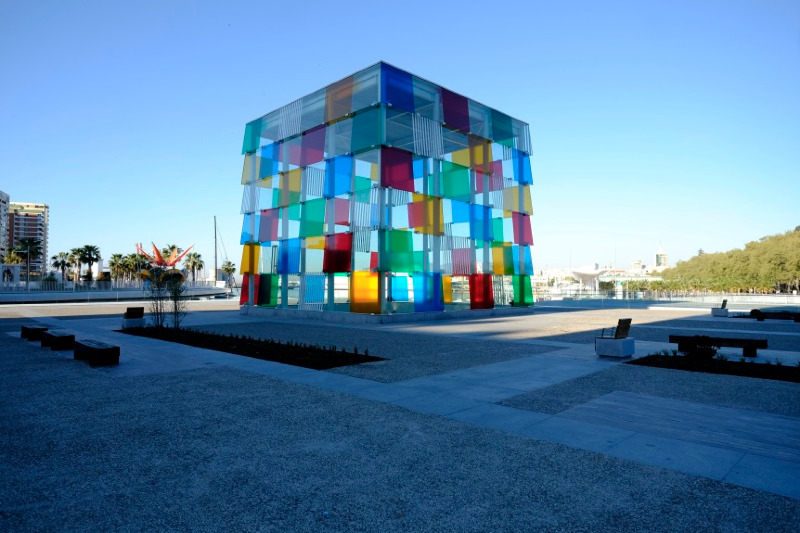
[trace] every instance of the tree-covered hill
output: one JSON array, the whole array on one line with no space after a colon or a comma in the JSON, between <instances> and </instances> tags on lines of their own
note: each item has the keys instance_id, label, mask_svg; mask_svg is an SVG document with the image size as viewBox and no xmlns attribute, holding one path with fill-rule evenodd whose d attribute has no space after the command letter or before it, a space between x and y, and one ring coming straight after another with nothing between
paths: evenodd
<instances>
[{"instance_id":1,"label":"tree-covered hill","mask_svg":"<svg viewBox=\"0 0 800 533\"><path fill-rule=\"evenodd\" d=\"M702 253L686 261L679 262L676 266L663 272L664 285L686 289L740 292L764 292L800 290L800 225L792 231L762 238L758 241L747 243L743 249L736 249L726 252L706 254Z\"/></svg>"}]
</instances>

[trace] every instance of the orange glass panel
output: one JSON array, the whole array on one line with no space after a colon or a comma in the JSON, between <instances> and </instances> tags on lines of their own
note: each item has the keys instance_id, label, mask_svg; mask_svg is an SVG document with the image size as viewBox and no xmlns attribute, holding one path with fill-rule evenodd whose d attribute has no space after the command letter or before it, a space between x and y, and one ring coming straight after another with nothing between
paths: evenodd
<instances>
[{"instance_id":1,"label":"orange glass panel","mask_svg":"<svg viewBox=\"0 0 800 533\"><path fill-rule=\"evenodd\" d=\"M379 274L370 272L360 271L352 273L350 292L350 311L358 313L371 313L380 314L381 310L379 291Z\"/></svg>"}]
</instances>

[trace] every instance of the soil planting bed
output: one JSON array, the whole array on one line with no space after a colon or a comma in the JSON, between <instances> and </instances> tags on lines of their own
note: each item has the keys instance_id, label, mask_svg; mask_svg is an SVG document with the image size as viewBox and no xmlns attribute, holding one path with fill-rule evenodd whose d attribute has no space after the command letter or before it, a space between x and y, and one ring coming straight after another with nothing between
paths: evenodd
<instances>
[{"instance_id":1,"label":"soil planting bed","mask_svg":"<svg viewBox=\"0 0 800 533\"><path fill-rule=\"evenodd\" d=\"M324 370L338 367L385 360L381 358L347 351L302 344L285 344L274 341L218 334L185 329L147 327L145 328L130 328L120 331L127 334L152 338L202 348L220 351L270 361L318 370Z\"/></svg>"},{"instance_id":2,"label":"soil planting bed","mask_svg":"<svg viewBox=\"0 0 800 533\"><path fill-rule=\"evenodd\" d=\"M655 354L630 361L626 364L638 365L679 370L750 377L800 383L800 367L794 366L748 362L731 361L716 359L701 359L678 355L671 355Z\"/></svg>"}]
</instances>

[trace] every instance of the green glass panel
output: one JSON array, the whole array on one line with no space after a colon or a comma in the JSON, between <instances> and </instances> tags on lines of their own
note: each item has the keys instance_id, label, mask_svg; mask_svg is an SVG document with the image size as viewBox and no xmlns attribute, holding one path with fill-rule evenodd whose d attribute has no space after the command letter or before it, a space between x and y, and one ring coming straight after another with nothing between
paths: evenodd
<instances>
[{"instance_id":1,"label":"green glass panel","mask_svg":"<svg viewBox=\"0 0 800 533\"><path fill-rule=\"evenodd\" d=\"M244 140L243 141L242 154L254 151L259 147L261 134L261 130L262 122L260 118L251 122L246 125Z\"/></svg>"},{"instance_id":2,"label":"green glass panel","mask_svg":"<svg viewBox=\"0 0 800 533\"><path fill-rule=\"evenodd\" d=\"M320 236L324 234L325 210L327 201L324 197L319 199L311 200L303 204L302 215L300 227L300 237Z\"/></svg>"},{"instance_id":3,"label":"green glass panel","mask_svg":"<svg viewBox=\"0 0 800 533\"><path fill-rule=\"evenodd\" d=\"M287 206L288 212L288 216L289 220L293 220L298 221L301 219L301 204L297 203L294 203Z\"/></svg>"},{"instance_id":4,"label":"green glass panel","mask_svg":"<svg viewBox=\"0 0 800 533\"><path fill-rule=\"evenodd\" d=\"M512 120L509 116L495 110L492 110L492 136L494 141L508 147L514 147L512 124Z\"/></svg>"},{"instance_id":5,"label":"green glass panel","mask_svg":"<svg viewBox=\"0 0 800 533\"><path fill-rule=\"evenodd\" d=\"M453 163L446 161L441 161L442 189L442 196L453 199L464 201L469 201L470 197L470 179L469 168Z\"/></svg>"},{"instance_id":6,"label":"green glass panel","mask_svg":"<svg viewBox=\"0 0 800 533\"><path fill-rule=\"evenodd\" d=\"M384 249L381 255L381 260L380 271L404 272L409 273L414 271L413 233L409 231L388 230L385 235L384 242Z\"/></svg>"},{"instance_id":7,"label":"green glass panel","mask_svg":"<svg viewBox=\"0 0 800 533\"><path fill-rule=\"evenodd\" d=\"M514 290L514 296L513 305L518 306L528 306L533 305L533 298L530 275L514 275L512 278L512 283Z\"/></svg>"},{"instance_id":8,"label":"green glass panel","mask_svg":"<svg viewBox=\"0 0 800 533\"><path fill-rule=\"evenodd\" d=\"M355 184L354 191L366 191L366 198L358 197L358 201L365 202L369 202L369 191L372 186L372 181L369 177L355 176Z\"/></svg>"},{"instance_id":9,"label":"green glass panel","mask_svg":"<svg viewBox=\"0 0 800 533\"><path fill-rule=\"evenodd\" d=\"M259 278L258 306L267 307L274 307L278 305L279 274L261 274Z\"/></svg>"},{"instance_id":10,"label":"green glass panel","mask_svg":"<svg viewBox=\"0 0 800 533\"><path fill-rule=\"evenodd\" d=\"M368 111L355 115L352 119L352 123L351 152L356 152L381 145L381 108L375 108Z\"/></svg>"},{"instance_id":11,"label":"green glass panel","mask_svg":"<svg viewBox=\"0 0 800 533\"><path fill-rule=\"evenodd\" d=\"M505 241L503 232L504 220L503 218L492 218L493 240L496 242L500 242Z\"/></svg>"}]
</instances>

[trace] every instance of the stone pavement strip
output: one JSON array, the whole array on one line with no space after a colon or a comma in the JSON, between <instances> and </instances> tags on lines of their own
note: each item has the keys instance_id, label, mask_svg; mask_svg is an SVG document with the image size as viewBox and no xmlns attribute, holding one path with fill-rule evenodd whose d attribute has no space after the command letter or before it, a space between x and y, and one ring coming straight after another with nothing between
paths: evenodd
<instances>
[{"instance_id":1,"label":"stone pavement strip","mask_svg":"<svg viewBox=\"0 0 800 533\"><path fill-rule=\"evenodd\" d=\"M137 376L215 366L225 366L425 413L437 415L534 439L538 439L765 491L800 500L800 418L678 401L621 392L617 392L554 415L496 405L498 401L602 370L619 362L595 358L592 344L539 342L554 349L545 353L392 383L385 383L329 372L321 372L117 333L109 330L117 324L109 319L63 321L55 318L40 316L34 320L55 327L66 327L81 335L123 346L122 365L101 370L114 377ZM670 346L652 342L639 344L637 356ZM536 339L524 339L525 343L536 345Z\"/></svg>"}]
</instances>

